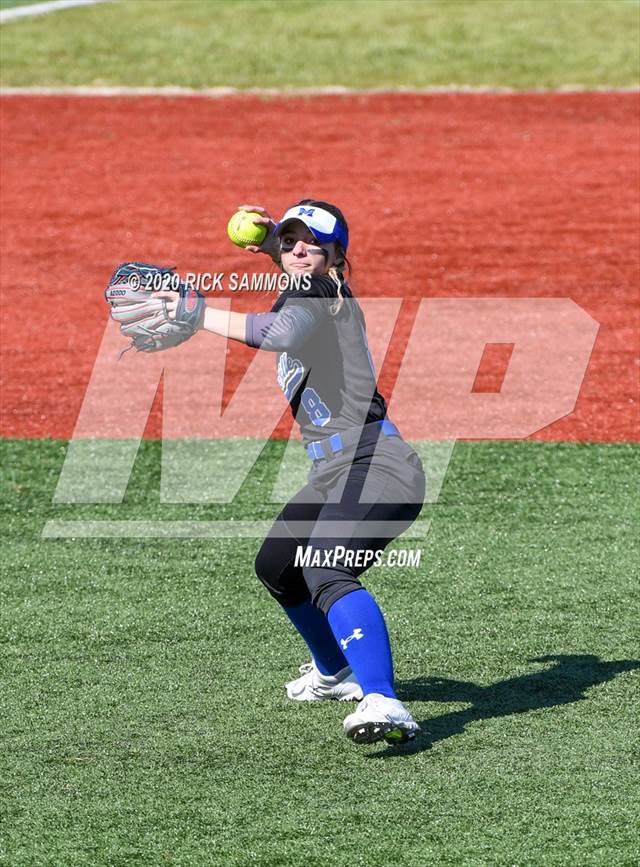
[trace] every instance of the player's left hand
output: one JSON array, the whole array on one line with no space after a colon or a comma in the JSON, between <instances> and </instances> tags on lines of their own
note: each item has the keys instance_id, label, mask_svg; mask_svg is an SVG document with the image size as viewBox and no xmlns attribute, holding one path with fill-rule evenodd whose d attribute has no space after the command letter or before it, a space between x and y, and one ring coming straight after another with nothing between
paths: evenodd
<instances>
[{"instance_id":1,"label":"player's left hand","mask_svg":"<svg viewBox=\"0 0 640 867\"><path fill-rule=\"evenodd\" d=\"M194 288L180 281L174 269L137 262L127 262L118 266L114 272L105 291L105 297L111 308L111 318L118 322L122 334L131 340L130 346L144 352L156 352L177 346L189 339L202 326L205 310L204 297ZM171 281L171 285L177 285L175 290L156 291L153 287L158 280Z\"/></svg>"},{"instance_id":2,"label":"player's left hand","mask_svg":"<svg viewBox=\"0 0 640 867\"><path fill-rule=\"evenodd\" d=\"M175 321L178 304L180 299L180 294L176 291L166 290L154 291L154 297L160 299L166 300L166 305L167 315L169 319Z\"/></svg>"}]
</instances>

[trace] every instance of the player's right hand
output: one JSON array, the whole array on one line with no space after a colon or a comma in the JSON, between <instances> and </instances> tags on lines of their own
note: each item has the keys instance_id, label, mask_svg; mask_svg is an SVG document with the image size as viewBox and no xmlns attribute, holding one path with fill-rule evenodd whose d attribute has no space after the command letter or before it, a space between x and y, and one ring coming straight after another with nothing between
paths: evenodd
<instances>
[{"instance_id":1,"label":"player's right hand","mask_svg":"<svg viewBox=\"0 0 640 867\"><path fill-rule=\"evenodd\" d=\"M280 245L279 241L273 234L276 224L266 209L260 206L249 204L243 204L238 206L238 210L249 212L256 212L262 216L254 218L253 223L260 225L265 225L267 228L267 234L261 245L249 245L245 249L252 253L263 253L269 256L278 266L280 262Z\"/></svg>"}]
</instances>

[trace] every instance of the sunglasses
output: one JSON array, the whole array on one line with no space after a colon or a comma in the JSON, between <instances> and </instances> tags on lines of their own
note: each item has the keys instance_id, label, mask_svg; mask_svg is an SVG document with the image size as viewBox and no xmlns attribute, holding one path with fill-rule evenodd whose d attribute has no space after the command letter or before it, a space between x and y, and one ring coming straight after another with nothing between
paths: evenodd
<instances>
[{"instance_id":1,"label":"sunglasses","mask_svg":"<svg viewBox=\"0 0 640 867\"><path fill-rule=\"evenodd\" d=\"M281 240L281 252L291 252L299 241L285 236ZM328 255L327 251L318 245L317 245L304 242L308 253L314 255L322 255L326 257Z\"/></svg>"}]
</instances>

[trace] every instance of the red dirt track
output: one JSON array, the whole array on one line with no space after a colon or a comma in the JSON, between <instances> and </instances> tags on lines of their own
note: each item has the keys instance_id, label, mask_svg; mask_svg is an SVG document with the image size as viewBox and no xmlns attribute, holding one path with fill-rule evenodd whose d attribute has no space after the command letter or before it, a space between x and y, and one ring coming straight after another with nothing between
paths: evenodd
<instances>
[{"instance_id":1,"label":"red dirt track","mask_svg":"<svg viewBox=\"0 0 640 867\"><path fill-rule=\"evenodd\" d=\"M2 436L70 438L109 313L101 295L113 267L121 261L137 260L176 265L180 271L240 271L265 267L226 240L226 222L240 202L262 203L276 215L305 195L334 200L351 221L351 256L358 294L403 297L406 301L381 378L383 392L391 389L419 297L570 297L602 325L574 413L535 434L534 440L637 441L637 294L640 281L638 215L638 94L392 95L299 98L33 97L2 97L2 245L1 256L3 377ZM253 352L236 344L228 356L226 393L230 395ZM274 297L258 294L233 297L237 309L267 309ZM159 436L159 404L157 400L146 435Z\"/></svg>"}]
</instances>

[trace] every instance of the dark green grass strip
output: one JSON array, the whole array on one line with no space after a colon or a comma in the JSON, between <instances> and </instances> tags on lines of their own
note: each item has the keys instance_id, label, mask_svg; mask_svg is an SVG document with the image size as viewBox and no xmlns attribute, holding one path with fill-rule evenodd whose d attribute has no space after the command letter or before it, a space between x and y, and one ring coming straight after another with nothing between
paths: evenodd
<instances>
[{"instance_id":1,"label":"dark green grass strip","mask_svg":"<svg viewBox=\"0 0 640 867\"><path fill-rule=\"evenodd\" d=\"M638 862L638 612L634 446L524 443L458 444L439 503L425 510L434 520L419 569L374 569L366 580L387 613L401 693L425 732L412 748L354 747L342 737L341 721L349 707L335 703L300 705L285 700L282 685L307 656L280 612L251 574L256 541L41 541L40 531L48 517L181 518L246 517L257 510L261 483L273 475L282 445L274 443L236 503L223 510L160 505L158 501L158 444L144 442L124 506L52 506L51 499L66 449L62 443L4 441L3 573L0 589L0 865L28 865L364 865L371 867L476 864L614 865Z\"/></svg>"},{"instance_id":2,"label":"dark green grass strip","mask_svg":"<svg viewBox=\"0 0 640 867\"><path fill-rule=\"evenodd\" d=\"M2 32L3 84L24 86L81 85L114 85L137 86L178 85L199 88L222 86L277 88L283 89L340 85L358 88L466 85L504 86L525 89L571 85L622 87L639 83L638 57L639 11L635 0L395 0L323 0L313 4L302 0L161 0L127 0L14 22Z\"/></svg>"},{"instance_id":3,"label":"dark green grass strip","mask_svg":"<svg viewBox=\"0 0 640 867\"><path fill-rule=\"evenodd\" d=\"M9 9L21 6L34 5L38 3L42 2L42 0L0 0L0 10Z\"/></svg>"}]
</instances>

